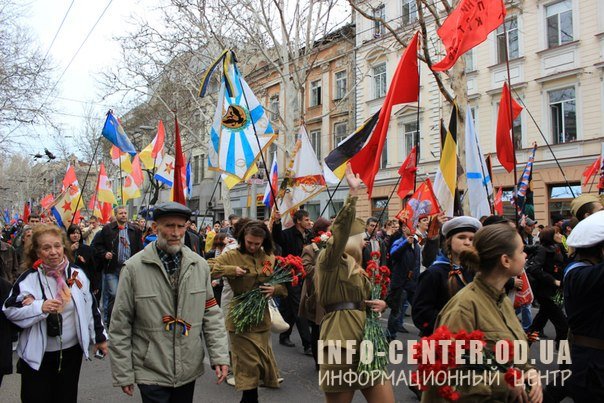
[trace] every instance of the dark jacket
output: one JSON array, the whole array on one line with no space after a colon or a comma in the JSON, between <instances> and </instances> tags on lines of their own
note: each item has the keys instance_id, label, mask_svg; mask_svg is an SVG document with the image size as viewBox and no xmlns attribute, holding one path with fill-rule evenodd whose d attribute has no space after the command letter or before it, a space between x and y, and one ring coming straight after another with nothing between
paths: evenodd
<instances>
[{"instance_id":1,"label":"dark jacket","mask_svg":"<svg viewBox=\"0 0 604 403\"><path fill-rule=\"evenodd\" d=\"M413 303L412 318L415 325L420 331L420 336L428 336L432 334L434 330L434 326L438 315L441 310L451 298L448 283L450 272L452 267L448 258L441 253L436 258L432 265L422 273L420 274ZM460 267L466 284L473 280L474 275L464 268ZM454 275L460 289L466 285L461 280L459 275Z\"/></svg>"},{"instance_id":2,"label":"dark jacket","mask_svg":"<svg viewBox=\"0 0 604 403\"><path fill-rule=\"evenodd\" d=\"M309 245L311 240L310 231L305 231L304 235L294 226L284 230L282 230L282 224L275 222L273 225L272 235L273 241L281 247L281 255L286 256L290 254L296 256L301 256L304 246Z\"/></svg>"},{"instance_id":3,"label":"dark jacket","mask_svg":"<svg viewBox=\"0 0 604 403\"><path fill-rule=\"evenodd\" d=\"M188 229L185 233L185 245L191 249L194 252L203 257L203 250L201 247L200 239L198 235L193 231Z\"/></svg>"},{"instance_id":4,"label":"dark jacket","mask_svg":"<svg viewBox=\"0 0 604 403\"><path fill-rule=\"evenodd\" d=\"M391 287L393 288L407 285L410 282L416 283L419 275L421 249L417 240L414 240L413 244L410 244L404 236L394 241L390 251L389 267L391 268Z\"/></svg>"},{"instance_id":5,"label":"dark jacket","mask_svg":"<svg viewBox=\"0 0 604 403\"><path fill-rule=\"evenodd\" d=\"M122 266L118 261L118 243L119 233L118 224L115 222L105 225L103 228L95 237L92 245L96 259L98 260L103 271L110 273L117 273ZM143 249L142 242L142 235L139 229L132 225L128 225L128 234L130 245L131 257ZM108 252L112 252L113 256L109 264L104 255Z\"/></svg>"},{"instance_id":6,"label":"dark jacket","mask_svg":"<svg viewBox=\"0 0 604 403\"><path fill-rule=\"evenodd\" d=\"M585 262L579 262L579 266L571 270L567 269L564 279L564 304L568 319L569 330L572 334L594 338L604 342L604 304L602 304L602 291L604 287L604 263L595 265ZM595 390L593 386L599 384L599 390L602 394L604 382L604 350L589 347L573 343L571 347L571 377L568 382L577 389Z\"/></svg>"},{"instance_id":7,"label":"dark jacket","mask_svg":"<svg viewBox=\"0 0 604 403\"><path fill-rule=\"evenodd\" d=\"M0 248L0 277L2 277L12 284L17 279L19 271L19 261L16 250L12 246L5 242L1 241Z\"/></svg>"},{"instance_id":8,"label":"dark jacket","mask_svg":"<svg viewBox=\"0 0 604 403\"><path fill-rule=\"evenodd\" d=\"M388 250L385 245L383 240L376 236L376 241L378 242L380 255L379 265L381 266L387 264L388 254ZM372 250L371 245L371 241L369 241L369 234L365 231L365 237L369 242L366 247L363 248L362 253L362 264L365 268L367 264L371 259L371 254Z\"/></svg>"},{"instance_id":9,"label":"dark jacket","mask_svg":"<svg viewBox=\"0 0 604 403\"><path fill-rule=\"evenodd\" d=\"M3 375L12 373L13 369L12 364L12 340L16 335L16 329L10 321L6 317L3 311L0 309L0 379ZM0 277L0 299L2 303L7 299L10 294L11 288L11 283Z\"/></svg>"},{"instance_id":10,"label":"dark jacket","mask_svg":"<svg viewBox=\"0 0 604 403\"><path fill-rule=\"evenodd\" d=\"M94 252L91 246L85 245L80 242L78 249L74 252L74 264L78 266L83 269L90 282L90 291L93 292L100 289L101 283L101 272L97 270L97 266L95 261Z\"/></svg>"},{"instance_id":11,"label":"dark jacket","mask_svg":"<svg viewBox=\"0 0 604 403\"><path fill-rule=\"evenodd\" d=\"M534 253L528 261L526 265L526 271L530 281L532 289L536 297L551 297L555 292L557 288L555 284L556 280L562 281L566 259L566 254L561 246L553 245L545 246L537 243Z\"/></svg>"}]
</instances>

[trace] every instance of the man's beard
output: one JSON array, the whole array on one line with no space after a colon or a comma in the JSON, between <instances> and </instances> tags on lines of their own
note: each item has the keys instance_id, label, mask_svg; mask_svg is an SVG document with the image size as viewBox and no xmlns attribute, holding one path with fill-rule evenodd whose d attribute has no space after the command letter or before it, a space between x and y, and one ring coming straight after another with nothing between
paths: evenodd
<instances>
[{"instance_id":1,"label":"man's beard","mask_svg":"<svg viewBox=\"0 0 604 403\"><path fill-rule=\"evenodd\" d=\"M181 239L180 243L176 245L172 245L168 244L168 240L162 236L160 232L158 232L157 237L156 244L158 248L167 253L173 255L181 251L184 244L184 235Z\"/></svg>"}]
</instances>

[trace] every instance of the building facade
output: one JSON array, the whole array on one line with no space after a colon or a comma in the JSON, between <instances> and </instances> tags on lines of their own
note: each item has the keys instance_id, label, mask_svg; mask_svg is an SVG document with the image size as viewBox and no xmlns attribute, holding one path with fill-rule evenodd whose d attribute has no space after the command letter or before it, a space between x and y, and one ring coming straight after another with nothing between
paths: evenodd
<instances>
[{"instance_id":1,"label":"building facade","mask_svg":"<svg viewBox=\"0 0 604 403\"><path fill-rule=\"evenodd\" d=\"M471 108L482 151L493 156L493 182L496 187L503 187L506 211L512 211L509 202L514 182L514 174L506 172L496 159L495 137L501 88L507 78L506 49L508 54L512 94L525 108L514 124L518 178L520 177L534 141L538 144L533 173L532 187L536 219L547 226L554 213L568 214L570 200L579 193L589 191L590 185L581 188L582 171L600 155L603 140L604 76L604 4L600 2L584 2L576 0L527 0L507 2L506 37L503 26L489 35L488 39L465 55L464 77L467 84L467 105L460 105L461 109ZM434 175L440 155L439 120L447 120L451 109L444 101L426 64L420 62L420 104L395 107L391 118L386 147L371 200L364 200L359 207L361 216L378 215L395 182L398 168L412 147L415 136L419 135L420 151L419 179ZM384 26L356 13L356 63L356 124L360 123L380 108L402 52L402 47ZM370 14L383 19L404 38L410 37L419 27L415 0L383 1L359 1L357 6ZM437 62L443 55L433 21L426 23L432 52L440 53L432 58ZM393 217L402 205L396 194L388 208L386 216Z\"/></svg>"}]
</instances>

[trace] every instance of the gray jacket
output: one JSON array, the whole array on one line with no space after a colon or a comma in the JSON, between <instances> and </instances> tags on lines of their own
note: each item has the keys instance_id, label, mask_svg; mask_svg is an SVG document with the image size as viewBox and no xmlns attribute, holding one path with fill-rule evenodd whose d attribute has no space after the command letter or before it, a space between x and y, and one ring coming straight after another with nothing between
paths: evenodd
<instances>
[{"instance_id":1,"label":"gray jacket","mask_svg":"<svg viewBox=\"0 0 604 403\"><path fill-rule=\"evenodd\" d=\"M213 297L209 267L205 260L183 245L178 292L173 292L170 282L156 249L156 243L152 242L139 253L127 260L120 273L119 283L110 326L110 355L114 386L126 386L134 383L176 387L192 382L204 372L204 344L208 351L211 366L229 364L227 336L222 312ZM164 315L189 323L188 336L184 334L185 325L181 323L169 324L164 323Z\"/></svg>"}]
</instances>

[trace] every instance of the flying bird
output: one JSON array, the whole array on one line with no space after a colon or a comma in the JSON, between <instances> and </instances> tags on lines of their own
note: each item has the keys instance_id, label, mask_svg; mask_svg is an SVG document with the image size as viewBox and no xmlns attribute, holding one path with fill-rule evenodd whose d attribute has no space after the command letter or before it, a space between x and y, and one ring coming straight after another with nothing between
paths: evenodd
<instances>
[{"instance_id":1,"label":"flying bird","mask_svg":"<svg viewBox=\"0 0 604 403\"><path fill-rule=\"evenodd\" d=\"M56 158L46 147L45 150L44 149L46 155L49 159L50 160L54 160Z\"/></svg>"}]
</instances>

